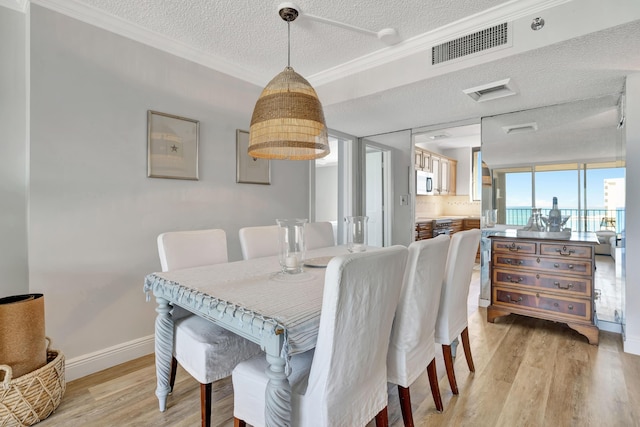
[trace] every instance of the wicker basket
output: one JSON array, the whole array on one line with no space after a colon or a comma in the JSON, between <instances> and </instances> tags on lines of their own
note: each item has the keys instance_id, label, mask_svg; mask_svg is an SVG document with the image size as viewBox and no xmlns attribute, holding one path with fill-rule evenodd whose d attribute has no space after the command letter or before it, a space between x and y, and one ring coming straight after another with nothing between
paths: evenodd
<instances>
[{"instance_id":1,"label":"wicker basket","mask_svg":"<svg viewBox=\"0 0 640 427\"><path fill-rule=\"evenodd\" d=\"M65 359L63 353L47 347L47 365L12 380L12 368L7 365L0 365L0 379L4 370L4 379L0 385L0 427L30 426L48 417L59 405L66 388L65 375Z\"/></svg>"}]
</instances>

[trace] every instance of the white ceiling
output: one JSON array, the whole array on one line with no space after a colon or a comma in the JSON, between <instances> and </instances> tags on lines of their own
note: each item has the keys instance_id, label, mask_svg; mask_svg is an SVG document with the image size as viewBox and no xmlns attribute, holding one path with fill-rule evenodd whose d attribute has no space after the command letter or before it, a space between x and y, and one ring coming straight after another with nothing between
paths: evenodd
<instances>
[{"instance_id":1,"label":"white ceiling","mask_svg":"<svg viewBox=\"0 0 640 427\"><path fill-rule=\"evenodd\" d=\"M303 16L291 24L291 65L314 85L323 103L328 127L357 136L364 136L404 129L447 124L576 100L621 94L626 75L640 71L640 1L636 0L410 0L399 1L340 0L298 0L297 4ZM280 0L31 0L33 4L49 8L200 63L262 87L287 64L287 27L278 14ZM432 67L430 59L431 46L501 23L509 21L512 42L506 47ZM511 77L519 91L515 96L479 103L464 95L462 90ZM373 33L388 27L396 29L402 41L394 46L386 46ZM372 31L368 34L304 17L305 13ZM0 0L0 5L25 9L25 0ZM538 31L530 30L531 20L536 17L545 18L546 26Z\"/></svg>"}]
</instances>

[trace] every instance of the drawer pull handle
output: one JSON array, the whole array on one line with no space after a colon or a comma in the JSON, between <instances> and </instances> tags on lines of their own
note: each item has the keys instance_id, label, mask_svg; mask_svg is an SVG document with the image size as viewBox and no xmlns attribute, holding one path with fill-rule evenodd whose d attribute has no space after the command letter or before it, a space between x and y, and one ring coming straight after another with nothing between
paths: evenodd
<instances>
[{"instance_id":1,"label":"drawer pull handle","mask_svg":"<svg viewBox=\"0 0 640 427\"><path fill-rule=\"evenodd\" d=\"M568 283L567 286L562 286L559 281L554 283L559 289L562 289L567 290L573 288L573 284L572 283Z\"/></svg>"},{"instance_id":2,"label":"drawer pull handle","mask_svg":"<svg viewBox=\"0 0 640 427\"><path fill-rule=\"evenodd\" d=\"M554 263L554 268L559 268L560 267L559 263Z\"/></svg>"},{"instance_id":3,"label":"drawer pull handle","mask_svg":"<svg viewBox=\"0 0 640 427\"><path fill-rule=\"evenodd\" d=\"M511 277L513 276L508 276L508 280L512 283L520 283L524 280L522 279L524 278L520 277L516 280Z\"/></svg>"},{"instance_id":4,"label":"drawer pull handle","mask_svg":"<svg viewBox=\"0 0 640 427\"><path fill-rule=\"evenodd\" d=\"M569 256L574 253L575 253L575 249L567 249L567 247L563 245L562 249L557 248L556 251L558 253L563 256Z\"/></svg>"},{"instance_id":5,"label":"drawer pull handle","mask_svg":"<svg viewBox=\"0 0 640 427\"><path fill-rule=\"evenodd\" d=\"M522 302L523 299L521 295L517 300L512 299L511 296L512 295L506 295L508 302L515 303L516 303Z\"/></svg>"},{"instance_id":6,"label":"drawer pull handle","mask_svg":"<svg viewBox=\"0 0 640 427\"><path fill-rule=\"evenodd\" d=\"M570 269L574 269L574 265L573 264L569 264L568 267Z\"/></svg>"},{"instance_id":7,"label":"drawer pull handle","mask_svg":"<svg viewBox=\"0 0 640 427\"><path fill-rule=\"evenodd\" d=\"M555 306L553 307L559 307L559 305L556 301L553 305Z\"/></svg>"},{"instance_id":8,"label":"drawer pull handle","mask_svg":"<svg viewBox=\"0 0 640 427\"><path fill-rule=\"evenodd\" d=\"M519 245L515 246L517 245L514 243L513 243L508 247L509 251L518 252L518 251L523 248Z\"/></svg>"},{"instance_id":9,"label":"drawer pull handle","mask_svg":"<svg viewBox=\"0 0 640 427\"><path fill-rule=\"evenodd\" d=\"M573 305L569 304L568 307L569 310L573 310Z\"/></svg>"}]
</instances>

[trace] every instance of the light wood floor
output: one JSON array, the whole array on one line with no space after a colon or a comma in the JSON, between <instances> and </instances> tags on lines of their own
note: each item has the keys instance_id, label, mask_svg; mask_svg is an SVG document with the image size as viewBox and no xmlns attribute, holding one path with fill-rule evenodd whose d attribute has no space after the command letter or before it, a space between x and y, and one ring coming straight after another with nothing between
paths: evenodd
<instances>
[{"instance_id":1,"label":"light wood floor","mask_svg":"<svg viewBox=\"0 0 640 427\"><path fill-rule=\"evenodd\" d=\"M494 324L486 323L486 309L472 309L469 325L471 345L476 368L475 374L470 374L463 356L457 358L455 365L460 393L456 398L451 394L442 363L438 360L441 391L445 408L443 413L436 413L425 373L411 388L414 417L417 425L450 426L640 426L640 357L623 353L620 335L601 331L599 346L590 346L583 336L560 324L512 315L500 319ZM175 392L169 397L167 412L159 413L155 394L155 372L153 354L69 383L63 400L57 411L38 425L43 427L64 426L199 426L199 385L183 370L178 371ZM213 426L232 426L232 388L230 378L214 383ZM391 426L402 426L396 388L389 386L389 413Z\"/></svg>"}]
</instances>

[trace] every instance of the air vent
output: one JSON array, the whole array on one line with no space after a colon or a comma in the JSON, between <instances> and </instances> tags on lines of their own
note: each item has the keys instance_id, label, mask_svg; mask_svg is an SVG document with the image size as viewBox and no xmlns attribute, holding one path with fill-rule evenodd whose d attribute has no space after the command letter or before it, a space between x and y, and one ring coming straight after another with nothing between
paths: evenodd
<instances>
[{"instance_id":1,"label":"air vent","mask_svg":"<svg viewBox=\"0 0 640 427\"><path fill-rule=\"evenodd\" d=\"M508 23L501 24L446 42L436 46L432 47L432 65L438 64L499 46L505 45L509 42L508 31Z\"/></svg>"},{"instance_id":2,"label":"air vent","mask_svg":"<svg viewBox=\"0 0 640 427\"><path fill-rule=\"evenodd\" d=\"M463 92L477 102L482 102L514 95L517 93L517 88L510 78L471 88L463 90Z\"/></svg>"}]
</instances>

